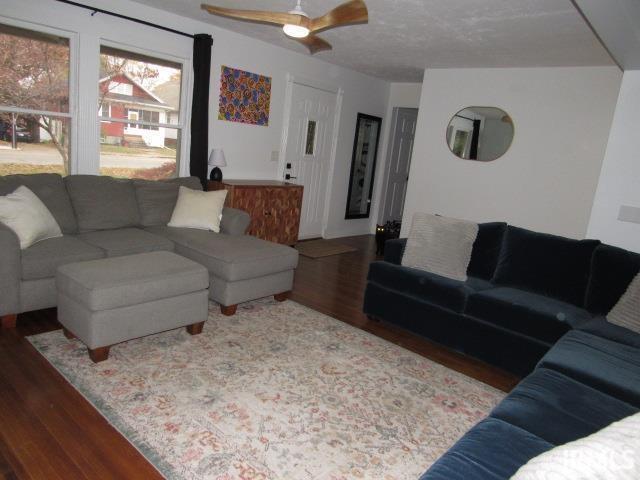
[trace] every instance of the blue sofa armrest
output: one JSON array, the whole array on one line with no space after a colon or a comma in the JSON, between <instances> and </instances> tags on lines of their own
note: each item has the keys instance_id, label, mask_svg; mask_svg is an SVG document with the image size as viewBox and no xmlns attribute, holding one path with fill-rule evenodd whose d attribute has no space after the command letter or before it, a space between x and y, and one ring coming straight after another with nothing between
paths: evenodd
<instances>
[{"instance_id":1,"label":"blue sofa armrest","mask_svg":"<svg viewBox=\"0 0 640 480\"><path fill-rule=\"evenodd\" d=\"M398 265L400 265L406 244L407 238L403 238L401 239L390 239L385 242L384 261Z\"/></svg>"}]
</instances>

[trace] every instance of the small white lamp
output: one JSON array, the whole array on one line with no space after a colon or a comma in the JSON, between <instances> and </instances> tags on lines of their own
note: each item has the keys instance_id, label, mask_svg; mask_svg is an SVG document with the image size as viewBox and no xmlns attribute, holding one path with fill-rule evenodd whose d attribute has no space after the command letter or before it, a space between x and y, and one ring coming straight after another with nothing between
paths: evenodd
<instances>
[{"instance_id":1,"label":"small white lamp","mask_svg":"<svg viewBox=\"0 0 640 480\"><path fill-rule=\"evenodd\" d=\"M218 167L223 167L227 166L227 164L224 153L223 149L219 148L214 148L211 152L208 162L208 165L213 167L210 174L210 180L221 182L223 177L221 169Z\"/></svg>"}]
</instances>

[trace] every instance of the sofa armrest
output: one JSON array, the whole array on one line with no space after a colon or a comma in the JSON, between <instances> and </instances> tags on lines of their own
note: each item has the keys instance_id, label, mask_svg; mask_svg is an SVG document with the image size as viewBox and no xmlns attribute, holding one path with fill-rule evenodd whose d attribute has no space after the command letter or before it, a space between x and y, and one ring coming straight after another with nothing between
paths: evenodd
<instances>
[{"instance_id":1,"label":"sofa armrest","mask_svg":"<svg viewBox=\"0 0 640 480\"><path fill-rule=\"evenodd\" d=\"M2 223L0 223L0 315L14 314L19 313L20 302L21 260L21 251L18 237L12 230Z\"/></svg>"},{"instance_id":2,"label":"sofa armrest","mask_svg":"<svg viewBox=\"0 0 640 480\"><path fill-rule=\"evenodd\" d=\"M234 236L245 234L251 221L249 214L242 210L226 207L224 207L222 213L222 218L220 226L220 232L226 234Z\"/></svg>"},{"instance_id":3,"label":"sofa armrest","mask_svg":"<svg viewBox=\"0 0 640 480\"><path fill-rule=\"evenodd\" d=\"M400 265L404 251L407 239L403 238L401 239L395 239L387 240L385 244L384 253L384 261L395 264Z\"/></svg>"}]
</instances>

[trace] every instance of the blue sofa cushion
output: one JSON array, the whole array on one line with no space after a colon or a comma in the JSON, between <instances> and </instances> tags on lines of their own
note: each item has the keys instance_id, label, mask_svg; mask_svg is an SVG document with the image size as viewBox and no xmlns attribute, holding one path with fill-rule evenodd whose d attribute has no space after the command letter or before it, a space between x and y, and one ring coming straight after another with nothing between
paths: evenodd
<instances>
[{"instance_id":1,"label":"blue sofa cushion","mask_svg":"<svg viewBox=\"0 0 640 480\"><path fill-rule=\"evenodd\" d=\"M500 419L519 427L555 445L563 444L591 434L627 416L637 413L638 409L622 401L576 381L558 372L542 368L536 370L522 381L491 413L491 417Z\"/></svg>"},{"instance_id":2,"label":"blue sofa cushion","mask_svg":"<svg viewBox=\"0 0 640 480\"><path fill-rule=\"evenodd\" d=\"M465 434L459 441L421 476L419 480L507 480L527 461L552 448L552 444L520 428L495 418L487 418L479 423Z\"/></svg>"},{"instance_id":3,"label":"blue sofa cushion","mask_svg":"<svg viewBox=\"0 0 640 480\"><path fill-rule=\"evenodd\" d=\"M589 312L577 306L558 300L522 290L504 287L500 287L473 293L468 299L465 314L502 327L549 343L553 343L569 330L588 321L592 318Z\"/></svg>"},{"instance_id":4,"label":"blue sofa cushion","mask_svg":"<svg viewBox=\"0 0 640 480\"><path fill-rule=\"evenodd\" d=\"M507 224L503 222L491 222L479 224L478 234L474 243L470 262L468 268L468 275L490 281L494 275L500 254L505 233L507 228Z\"/></svg>"},{"instance_id":5,"label":"blue sofa cushion","mask_svg":"<svg viewBox=\"0 0 640 480\"><path fill-rule=\"evenodd\" d=\"M635 406L640 408L640 349L630 346L621 344L583 331L573 330L565 335L539 362L538 367L553 369Z\"/></svg>"},{"instance_id":6,"label":"blue sofa cushion","mask_svg":"<svg viewBox=\"0 0 640 480\"><path fill-rule=\"evenodd\" d=\"M403 239L397 238L399 239L390 239L385 242L384 255L384 261L398 265L400 265L406 244L407 238L401 238Z\"/></svg>"},{"instance_id":7,"label":"blue sofa cushion","mask_svg":"<svg viewBox=\"0 0 640 480\"><path fill-rule=\"evenodd\" d=\"M575 240L563 237L536 232L516 227L508 226L505 239L496 271L492 281L496 284L524 289L580 306L584 305L585 295L589 278L592 255L599 242L595 240Z\"/></svg>"},{"instance_id":8,"label":"blue sofa cushion","mask_svg":"<svg viewBox=\"0 0 640 480\"><path fill-rule=\"evenodd\" d=\"M490 283L484 280L471 277L465 282L454 280L421 270L397 265L387 262L380 261L371 263L368 278L369 280L389 289L401 292L406 295L415 296L432 303L462 313L469 295L479 290L493 287Z\"/></svg>"},{"instance_id":9,"label":"blue sofa cushion","mask_svg":"<svg viewBox=\"0 0 640 480\"><path fill-rule=\"evenodd\" d=\"M595 249L592 261L591 274L586 295L586 307L590 312L600 315L606 315L613 307L624 293L631 282L640 270L640 254L635 253L619 248L607 245L601 245Z\"/></svg>"},{"instance_id":10,"label":"blue sofa cushion","mask_svg":"<svg viewBox=\"0 0 640 480\"><path fill-rule=\"evenodd\" d=\"M603 317L597 317L592 320L578 327L578 330L582 331L611 340L618 343L635 347L640 349L640 334L621 326L616 325L609 322Z\"/></svg>"}]
</instances>

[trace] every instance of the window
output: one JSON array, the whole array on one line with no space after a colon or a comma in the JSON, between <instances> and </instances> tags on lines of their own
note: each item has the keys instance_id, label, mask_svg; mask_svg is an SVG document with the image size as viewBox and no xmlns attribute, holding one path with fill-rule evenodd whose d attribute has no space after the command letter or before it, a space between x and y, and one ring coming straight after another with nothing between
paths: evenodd
<instances>
[{"instance_id":1,"label":"window","mask_svg":"<svg viewBox=\"0 0 640 480\"><path fill-rule=\"evenodd\" d=\"M128 96L133 96L133 85L128 83L121 83L112 81L109 85L109 89L112 93L125 95Z\"/></svg>"},{"instance_id":2,"label":"window","mask_svg":"<svg viewBox=\"0 0 640 480\"><path fill-rule=\"evenodd\" d=\"M156 124L160 122L160 112L156 111L151 111L135 109L127 109L127 118L130 120L142 121ZM156 130L160 129L156 126L142 124L130 123L128 125L128 129Z\"/></svg>"},{"instance_id":3,"label":"window","mask_svg":"<svg viewBox=\"0 0 640 480\"><path fill-rule=\"evenodd\" d=\"M0 174L51 172L68 174L70 152L69 141L71 116L69 104L70 94L70 43L68 38L3 24L0 25Z\"/></svg>"},{"instance_id":4,"label":"window","mask_svg":"<svg viewBox=\"0 0 640 480\"><path fill-rule=\"evenodd\" d=\"M98 113L101 118L109 118L111 115L111 109L110 104L105 102L99 108L99 113Z\"/></svg>"},{"instance_id":5,"label":"window","mask_svg":"<svg viewBox=\"0 0 640 480\"><path fill-rule=\"evenodd\" d=\"M178 171L180 136L182 129L180 110L182 64L102 45L100 51L99 115L101 123L100 174L119 177L157 179L176 176ZM108 118L104 115L105 105L109 105ZM169 122L169 118L176 119Z\"/></svg>"}]
</instances>

